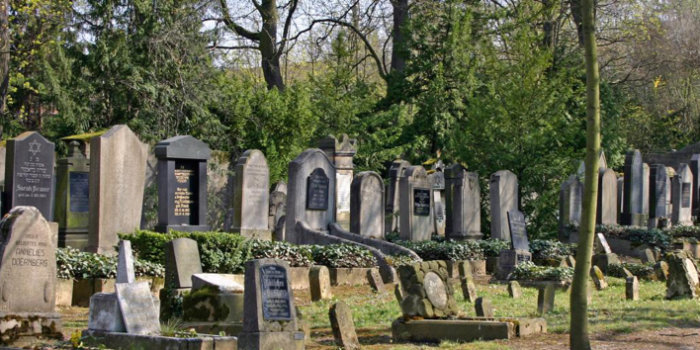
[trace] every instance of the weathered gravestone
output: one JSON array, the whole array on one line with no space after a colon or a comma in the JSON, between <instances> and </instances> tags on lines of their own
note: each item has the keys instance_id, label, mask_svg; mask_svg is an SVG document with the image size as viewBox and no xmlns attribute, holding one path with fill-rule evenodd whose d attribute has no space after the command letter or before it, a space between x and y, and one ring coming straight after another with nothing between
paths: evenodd
<instances>
[{"instance_id":1,"label":"weathered gravestone","mask_svg":"<svg viewBox=\"0 0 700 350\"><path fill-rule=\"evenodd\" d=\"M92 252L103 253L113 253L118 241L117 233L128 233L140 228L145 180L147 153L147 148L126 125L116 125L103 134L92 138L90 142L90 161L89 192L90 214L89 225L88 250Z\"/></svg>"},{"instance_id":2,"label":"weathered gravestone","mask_svg":"<svg viewBox=\"0 0 700 350\"><path fill-rule=\"evenodd\" d=\"M532 260L532 255L529 251L529 244L526 227L526 222L523 213L517 210L513 210L508 212L509 231L511 236L511 249L506 249L501 251L499 256L497 278L506 279L516 266L524 262Z\"/></svg>"},{"instance_id":3,"label":"weathered gravestone","mask_svg":"<svg viewBox=\"0 0 700 350\"><path fill-rule=\"evenodd\" d=\"M357 350L361 349L361 346L357 337L357 336L351 310L343 301L339 301L331 306L329 310L329 316L332 329L336 344L346 350Z\"/></svg>"},{"instance_id":4,"label":"weathered gravestone","mask_svg":"<svg viewBox=\"0 0 700 350\"><path fill-rule=\"evenodd\" d=\"M177 136L161 141L155 147L154 152L158 160L158 224L155 230L166 233L170 230L185 231L206 231L210 229L207 223L207 162L211 155L211 151L205 143L188 135L183 136Z\"/></svg>"},{"instance_id":5,"label":"weathered gravestone","mask_svg":"<svg viewBox=\"0 0 700 350\"><path fill-rule=\"evenodd\" d=\"M288 265L284 261L272 259L259 259L246 262L245 274L243 331L239 335L238 349L253 349L257 350L278 349L299 349L298 342L304 343L304 332L298 332L295 307L289 278Z\"/></svg>"},{"instance_id":6,"label":"weathered gravestone","mask_svg":"<svg viewBox=\"0 0 700 350\"><path fill-rule=\"evenodd\" d=\"M386 192L385 223L385 232L389 233L399 231L400 221L400 213L399 209L400 197L399 186L400 178L403 177L403 171L410 166L409 162L402 160L396 160L390 164L388 172L388 179L389 179Z\"/></svg>"},{"instance_id":7,"label":"weathered gravestone","mask_svg":"<svg viewBox=\"0 0 700 350\"><path fill-rule=\"evenodd\" d=\"M643 181L644 172L641 153L637 150L630 150L626 155L624 169L624 183L623 210L620 219L620 224L634 226L646 226L647 218L644 217L643 210L643 193L644 179Z\"/></svg>"},{"instance_id":8,"label":"weathered gravestone","mask_svg":"<svg viewBox=\"0 0 700 350\"><path fill-rule=\"evenodd\" d=\"M357 144L356 139L350 139L347 134L343 134L340 141L332 136L328 136L320 141L319 148L323 150L336 169L335 178L335 211L334 215L338 224L345 229L349 229L350 219L350 210L351 200L350 189L353 178L353 158L357 151Z\"/></svg>"},{"instance_id":9,"label":"weathered gravestone","mask_svg":"<svg viewBox=\"0 0 700 350\"><path fill-rule=\"evenodd\" d=\"M516 281L509 281L508 283L508 287L507 287L510 297L516 299L522 297L522 292L520 284Z\"/></svg>"},{"instance_id":10,"label":"weathered gravestone","mask_svg":"<svg viewBox=\"0 0 700 350\"><path fill-rule=\"evenodd\" d=\"M649 218L649 228L657 228L659 225L659 220L666 218L670 218L669 203L667 203L668 192L671 190L670 180L667 173L666 168L663 164L653 164L650 168L650 187L649 196L650 203Z\"/></svg>"},{"instance_id":11,"label":"weathered gravestone","mask_svg":"<svg viewBox=\"0 0 700 350\"><path fill-rule=\"evenodd\" d=\"M606 283L605 277L602 271L599 267L594 265L591 269L590 271L590 275L592 279L597 290L602 290L607 288L608 286L607 281Z\"/></svg>"},{"instance_id":12,"label":"weathered gravestone","mask_svg":"<svg viewBox=\"0 0 700 350\"><path fill-rule=\"evenodd\" d=\"M693 216L700 216L700 160L700 154L693 154L689 164L691 172L693 176L692 195L693 200L692 211Z\"/></svg>"},{"instance_id":13,"label":"weathered gravestone","mask_svg":"<svg viewBox=\"0 0 700 350\"><path fill-rule=\"evenodd\" d=\"M309 273L309 279L311 300L316 301L330 299L332 295L330 280L330 274L328 268L325 266L312 266Z\"/></svg>"},{"instance_id":14,"label":"weathered gravestone","mask_svg":"<svg viewBox=\"0 0 700 350\"><path fill-rule=\"evenodd\" d=\"M197 242L188 238L178 238L167 243L165 249L165 260L166 264L165 287L174 289L191 288L192 284L191 279L192 275L202 273L201 262Z\"/></svg>"},{"instance_id":15,"label":"weathered gravestone","mask_svg":"<svg viewBox=\"0 0 700 350\"><path fill-rule=\"evenodd\" d=\"M619 264L620 261L617 255L613 253L603 233L596 233L595 240L595 247L594 254L592 258L592 264L598 267L605 273L608 271L608 267L612 264Z\"/></svg>"},{"instance_id":16,"label":"weathered gravestone","mask_svg":"<svg viewBox=\"0 0 700 350\"><path fill-rule=\"evenodd\" d=\"M55 254L57 237L53 235L48 223L37 208L25 206L16 206L0 221L0 313L0 340L4 343L9 343L19 338L38 336L57 338L62 338L61 332L62 328L60 316L55 310L56 263Z\"/></svg>"},{"instance_id":17,"label":"weathered gravestone","mask_svg":"<svg viewBox=\"0 0 700 350\"><path fill-rule=\"evenodd\" d=\"M642 172L642 214L645 218L649 218L649 201L650 197L649 193L650 189L650 167L648 163L643 163ZM642 224L646 224L645 220Z\"/></svg>"},{"instance_id":18,"label":"weathered gravestone","mask_svg":"<svg viewBox=\"0 0 700 350\"><path fill-rule=\"evenodd\" d=\"M486 299L482 297L478 297L475 302L475 312L477 317L494 318L494 310L492 305L489 299Z\"/></svg>"},{"instance_id":19,"label":"weathered gravestone","mask_svg":"<svg viewBox=\"0 0 700 350\"><path fill-rule=\"evenodd\" d=\"M617 180L617 217L616 222L620 222L619 218L622 212L623 212L624 198L624 174L622 174ZM599 196L600 194L600 186L599 188Z\"/></svg>"},{"instance_id":20,"label":"weathered gravestone","mask_svg":"<svg viewBox=\"0 0 700 350\"><path fill-rule=\"evenodd\" d=\"M409 241L421 241L430 240L434 229L432 222L431 199L431 186L428 180L426 170L421 166L410 166L404 170L402 178L400 180L400 235L401 239Z\"/></svg>"},{"instance_id":21,"label":"weathered gravestone","mask_svg":"<svg viewBox=\"0 0 700 350\"><path fill-rule=\"evenodd\" d=\"M378 269L372 268L367 271L367 278L369 282L370 286L375 292L382 293L385 291L384 287L384 283Z\"/></svg>"},{"instance_id":22,"label":"weathered gravestone","mask_svg":"<svg viewBox=\"0 0 700 350\"><path fill-rule=\"evenodd\" d=\"M269 168L265 157L261 151L257 150L247 150L241 156L235 166L235 173L233 230L240 232L241 236L252 238L258 238L266 240L271 240L271 229L268 225L269 203Z\"/></svg>"},{"instance_id":23,"label":"weathered gravestone","mask_svg":"<svg viewBox=\"0 0 700 350\"><path fill-rule=\"evenodd\" d=\"M269 205L268 224L268 228L273 231L275 227L280 218L284 216L286 212L286 193L281 191L274 191L270 193Z\"/></svg>"},{"instance_id":24,"label":"weathered gravestone","mask_svg":"<svg viewBox=\"0 0 700 350\"><path fill-rule=\"evenodd\" d=\"M286 235L285 240L294 243L300 244L304 243L304 238L295 230L297 222L304 222L313 230L328 232L328 225L334 221L335 207L335 167L322 150L318 149L308 149L302 153L289 164L289 178L286 211Z\"/></svg>"},{"instance_id":25,"label":"weathered gravestone","mask_svg":"<svg viewBox=\"0 0 700 350\"><path fill-rule=\"evenodd\" d=\"M560 194L559 221L559 232L560 240L567 242L571 241L570 240L569 234L579 226L581 219L583 185L577 175L572 175L561 185Z\"/></svg>"},{"instance_id":26,"label":"weathered gravestone","mask_svg":"<svg viewBox=\"0 0 700 350\"><path fill-rule=\"evenodd\" d=\"M700 297L700 282L697 267L691 258L689 258L686 252L680 251L675 251L671 253L667 253L665 257L668 264L668 275L666 279L666 285L667 289L666 294L666 299L674 299L689 298L694 299Z\"/></svg>"},{"instance_id":27,"label":"weathered gravestone","mask_svg":"<svg viewBox=\"0 0 700 350\"><path fill-rule=\"evenodd\" d=\"M490 197L491 219L491 237L507 241L510 241L511 235L509 230L508 217L507 213L510 211L518 210L519 201L518 196L518 181L516 175L507 170L501 170L491 175L489 193Z\"/></svg>"},{"instance_id":28,"label":"weathered gravestone","mask_svg":"<svg viewBox=\"0 0 700 350\"><path fill-rule=\"evenodd\" d=\"M688 165L681 162L680 167L677 175L672 178L672 202L673 204L672 221L674 225L693 225L692 218L692 188L693 176Z\"/></svg>"},{"instance_id":29,"label":"weathered gravestone","mask_svg":"<svg viewBox=\"0 0 700 350\"><path fill-rule=\"evenodd\" d=\"M599 172L599 183L597 203L597 216L596 223L600 225L613 225L617 223L617 218L618 214L617 203L618 182L614 170L610 169L604 169Z\"/></svg>"},{"instance_id":30,"label":"weathered gravestone","mask_svg":"<svg viewBox=\"0 0 700 350\"><path fill-rule=\"evenodd\" d=\"M436 234L444 237L446 228L446 217L445 198L444 194L445 190L445 183L444 164L441 160L437 160L431 167L431 172L428 176L428 178L432 188L432 203L431 201L433 216L433 221L434 225L433 229Z\"/></svg>"},{"instance_id":31,"label":"weathered gravestone","mask_svg":"<svg viewBox=\"0 0 700 350\"><path fill-rule=\"evenodd\" d=\"M467 262L458 264L458 270L460 281L460 285L462 290L463 296L465 300L471 303L475 302L478 297L476 288L471 271L471 267Z\"/></svg>"},{"instance_id":32,"label":"weathered gravestone","mask_svg":"<svg viewBox=\"0 0 700 350\"><path fill-rule=\"evenodd\" d=\"M127 240L121 240L119 243L119 250L117 270L116 283L134 283L135 279L134 260L131 246L131 242Z\"/></svg>"},{"instance_id":33,"label":"weathered gravestone","mask_svg":"<svg viewBox=\"0 0 700 350\"><path fill-rule=\"evenodd\" d=\"M384 216L384 186L381 178L376 172L367 171L359 173L353 180L351 185L350 224L350 231L365 237L384 239L384 231L385 227Z\"/></svg>"},{"instance_id":34,"label":"weathered gravestone","mask_svg":"<svg viewBox=\"0 0 700 350\"><path fill-rule=\"evenodd\" d=\"M128 334L149 335L159 334L160 330L160 326L157 309L153 301L148 282L136 282L134 283L118 283L115 285L116 289L116 293L124 324L126 330Z\"/></svg>"},{"instance_id":35,"label":"weathered gravestone","mask_svg":"<svg viewBox=\"0 0 700 350\"><path fill-rule=\"evenodd\" d=\"M639 284L638 279L636 276L626 277L626 288L625 293L627 301L628 300L636 301L639 300Z\"/></svg>"},{"instance_id":36,"label":"weathered gravestone","mask_svg":"<svg viewBox=\"0 0 700 350\"><path fill-rule=\"evenodd\" d=\"M54 182L54 144L46 139L37 132L27 131L14 138L7 140L7 145L5 175L5 190L2 202L3 214L8 213L14 206L35 206L47 221L53 221Z\"/></svg>"},{"instance_id":37,"label":"weathered gravestone","mask_svg":"<svg viewBox=\"0 0 700 350\"><path fill-rule=\"evenodd\" d=\"M399 267L398 271L401 283L404 293L404 297L400 304L404 316L409 318L416 316L426 318L426 319L447 317L457 315L458 309L454 296L452 287L448 280L446 265L443 261L420 262L412 265L404 265Z\"/></svg>"},{"instance_id":38,"label":"weathered gravestone","mask_svg":"<svg viewBox=\"0 0 700 350\"><path fill-rule=\"evenodd\" d=\"M554 309L554 304L556 291L556 287L553 283L549 283L544 286L538 289L538 307L537 311L539 315L543 315L550 312Z\"/></svg>"},{"instance_id":39,"label":"weathered gravestone","mask_svg":"<svg viewBox=\"0 0 700 350\"><path fill-rule=\"evenodd\" d=\"M460 164L454 164L445 170L445 186L447 215L446 230L446 237L452 239L458 240L471 239L480 239L483 235L481 231L480 188L478 174L474 172L467 172L465 168Z\"/></svg>"},{"instance_id":40,"label":"weathered gravestone","mask_svg":"<svg viewBox=\"0 0 700 350\"><path fill-rule=\"evenodd\" d=\"M80 146L79 141L70 141L68 157L58 160L56 172L56 185L55 218L58 224L59 230L58 245L64 247L68 246L80 249L87 247L89 215L89 161Z\"/></svg>"},{"instance_id":41,"label":"weathered gravestone","mask_svg":"<svg viewBox=\"0 0 700 350\"><path fill-rule=\"evenodd\" d=\"M192 275L192 292L184 295L182 299L182 306L183 310L182 317L185 327L193 327L200 332L211 334L221 331L234 335L241 331L244 314L244 286L237 281L237 276L230 274L201 273Z\"/></svg>"}]
</instances>

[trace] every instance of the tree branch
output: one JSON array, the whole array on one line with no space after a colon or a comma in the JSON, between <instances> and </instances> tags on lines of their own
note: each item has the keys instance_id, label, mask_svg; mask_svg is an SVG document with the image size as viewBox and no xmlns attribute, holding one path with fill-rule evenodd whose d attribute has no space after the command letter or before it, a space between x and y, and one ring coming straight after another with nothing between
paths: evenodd
<instances>
[{"instance_id":1,"label":"tree branch","mask_svg":"<svg viewBox=\"0 0 700 350\"><path fill-rule=\"evenodd\" d=\"M285 46L287 42L287 38L289 33L289 29L291 25L293 15L296 10L298 4L298 0L291 0L291 6L286 19L284 27L282 36L282 40L279 45L279 47L276 54L278 58L284 51Z\"/></svg>"},{"instance_id":2,"label":"tree branch","mask_svg":"<svg viewBox=\"0 0 700 350\"><path fill-rule=\"evenodd\" d=\"M223 17L223 21L227 27L239 35L251 40L255 41L259 41L261 33L259 32L253 32L248 30L237 24L232 20L230 16L228 7L225 0L219 0L222 12Z\"/></svg>"}]
</instances>

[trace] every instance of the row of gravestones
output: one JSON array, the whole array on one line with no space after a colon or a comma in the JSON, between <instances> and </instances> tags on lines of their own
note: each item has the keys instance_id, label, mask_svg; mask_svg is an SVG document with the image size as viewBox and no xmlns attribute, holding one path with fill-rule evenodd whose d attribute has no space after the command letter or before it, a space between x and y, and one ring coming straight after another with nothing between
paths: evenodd
<instances>
[{"instance_id":1,"label":"row of gravestones","mask_svg":"<svg viewBox=\"0 0 700 350\"><path fill-rule=\"evenodd\" d=\"M698 191L700 184L698 176L700 169L700 154L693 155L689 164L681 163L674 176L670 176L674 171L662 164L654 164L650 166L642 162L641 154L637 149L627 153L624 168L624 176L619 179L613 169L607 168L604 153L600 155L599 166L597 208L596 224L611 225L618 224L632 226L646 226L650 228L666 227L670 225L693 225L692 216L697 214L699 204ZM578 175L572 175L562 184L560 192L560 235L567 241L571 226L576 226L580 223L582 210L583 185L582 181L583 165Z\"/></svg>"}]
</instances>

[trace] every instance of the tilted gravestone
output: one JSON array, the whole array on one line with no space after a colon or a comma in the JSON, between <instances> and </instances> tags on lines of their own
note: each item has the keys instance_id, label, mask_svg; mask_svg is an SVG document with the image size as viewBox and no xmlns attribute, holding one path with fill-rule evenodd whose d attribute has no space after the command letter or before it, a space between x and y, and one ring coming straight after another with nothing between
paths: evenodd
<instances>
[{"instance_id":1,"label":"tilted gravestone","mask_svg":"<svg viewBox=\"0 0 700 350\"><path fill-rule=\"evenodd\" d=\"M595 240L595 247L594 254L592 258L592 264L598 267L605 273L608 271L608 267L612 264L620 264L619 257L614 253L612 251L603 233L596 233Z\"/></svg>"},{"instance_id":2,"label":"tilted gravestone","mask_svg":"<svg viewBox=\"0 0 700 350\"><path fill-rule=\"evenodd\" d=\"M16 206L0 221L0 303L0 336L5 343L20 337L43 336L56 338L61 336L61 323L60 316L55 310L56 262L55 258L56 238L51 231L48 223L37 208L25 206Z\"/></svg>"},{"instance_id":3,"label":"tilted gravestone","mask_svg":"<svg viewBox=\"0 0 700 350\"><path fill-rule=\"evenodd\" d=\"M188 135L183 136L177 136L161 141L155 147L154 152L158 160L158 198L159 198L157 231L166 232L170 230L185 231L206 231L210 229L207 223L207 162L211 155L211 151L205 143Z\"/></svg>"},{"instance_id":4,"label":"tilted gravestone","mask_svg":"<svg viewBox=\"0 0 700 350\"><path fill-rule=\"evenodd\" d=\"M353 178L353 158L357 151L357 140L349 138L347 134L342 134L340 141L333 136L329 136L321 140L318 147L324 151L335 167L336 171L334 175L336 180L335 185L335 212L333 213L337 223L346 230L349 229L350 219L350 208L351 202L350 189Z\"/></svg>"},{"instance_id":5,"label":"tilted gravestone","mask_svg":"<svg viewBox=\"0 0 700 350\"><path fill-rule=\"evenodd\" d=\"M599 177L599 183L597 203L597 216L596 223L600 225L613 225L617 223L618 210L617 205L618 180L614 170L610 169L600 170Z\"/></svg>"},{"instance_id":6,"label":"tilted gravestone","mask_svg":"<svg viewBox=\"0 0 700 350\"><path fill-rule=\"evenodd\" d=\"M350 231L365 237L384 239L384 231L385 227L384 216L384 187L383 182L379 174L369 171L358 173L354 178L351 185L350 208Z\"/></svg>"},{"instance_id":7,"label":"tilted gravestone","mask_svg":"<svg viewBox=\"0 0 700 350\"><path fill-rule=\"evenodd\" d=\"M87 246L89 215L89 161L80 146L79 141L70 141L68 157L57 160L56 179L56 196L54 217L59 226L59 238L58 245L64 247L69 246L74 248L81 249Z\"/></svg>"},{"instance_id":8,"label":"tilted gravestone","mask_svg":"<svg viewBox=\"0 0 700 350\"><path fill-rule=\"evenodd\" d=\"M627 301L628 300L636 301L639 300L639 284L638 279L636 276L626 277L626 288L625 293Z\"/></svg>"},{"instance_id":9,"label":"tilted gravestone","mask_svg":"<svg viewBox=\"0 0 700 350\"><path fill-rule=\"evenodd\" d=\"M577 175L572 175L561 185L560 194L559 219L559 234L562 241L569 241L569 235L572 229L576 229L580 225L582 210L582 201L583 185Z\"/></svg>"},{"instance_id":10,"label":"tilted gravestone","mask_svg":"<svg viewBox=\"0 0 700 350\"><path fill-rule=\"evenodd\" d=\"M462 290L463 296L465 300L471 303L474 303L478 297L476 288L471 271L471 266L465 262L458 265L458 270L460 281L460 286Z\"/></svg>"},{"instance_id":11,"label":"tilted gravestone","mask_svg":"<svg viewBox=\"0 0 700 350\"><path fill-rule=\"evenodd\" d=\"M245 269L244 307L243 329L238 338L238 348L243 349L265 350L270 349L297 349L297 342L304 342L304 332L298 332L294 300L289 279L288 265L284 261L272 259L257 259L246 262Z\"/></svg>"},{"instance_id":12,"label":"tilted gravestone","mask_svg":"<svg viewBox=\"0 0 700 350\"><path fill-rule=\"evenodd\" d=\"M197 242L188 238L179 238L167 243L165 249L166 266L165 287L173 289L192 288L192 275L202 273L201 262Z\"/></svg>"},{"instance_id":13,"label":"tilted gravestone","mask_svg":"<svg viewBox=\"0 0 700 350\"><path fill-rule=\"evenodd\" d=\"M269 168L265 157L261 151L257 150L246 150L235 165L235 173L233 230L240 232L241 236L252 238L258 238L266 240L271 240L271 229L268 225L269 201Z\"/></svg>"},{"instance_id":14,"label":"tilted gravestone","mask_svg":"<svg viewBox=\"0 0 700 350\"><path fill-rule=\"evenodd\" d=\"M605 289L609 286L608 285L605 279L604 273L602 271L599 267L594 265L591 269L590 271L590 275L592 279L597 290L601 290Z\"/></svg>"},{"instance_id":15,"label":"tilted gravestone","mask_svg":"<svg viewBox=\"0 0 700 350\"><path fill-rule=\"evenodd\" d=\"M116 283L134 283L135 279L134 260L131 246L131 242L127 240L121 240L119 243L119 249L117 271L116 279Z\"/></svg>"},{"instance_id":16,"label":"tilted gravestone","mask_svg":"<svg viewBox=\"0 0 700 350\"><path fill-rule=\"evenodd\" d=\"M623 210L620 219L620 224L624 225L639 226L646 226L646 219L643 213L643 193L644 179L643 181L644 171L641 153L637 150L631 150L626 154L624 169L624 185Z\"/></svg>"},{"instance_id":17,"label":"tilted gravestone","mask_svg":"<svg viewBox=\"0 0 700 350\"><path fill-rule=\"evenodd\" d=\"M665 259L668 264L668 274L666 278L666 299L676 299L689 298L694 299L700 297L700 281L698 275L698 270L696 264L689 258L687 253L683 251L676 251L666 254Z\"/></svg>"},{"instance_id":18,"label":"tilted gravestone","mask_svg":"<svg viewBox=\"0 0 700 350\"><path fill-rule=\"evenodd\" d=\"M649 194L650 206L649 210L650 224L651 228L658 228L658 220L662 218L670 218L669 202L667 202L668 194L671 189L670 180L665 165L661 164L652 164L650 168L650 189Z\"/></svg>"},{"instance_id":19,"label":"tilted gravestone","mask_svg":"<svg viewBox=\"0 0 700 350\"><path fill-rule=\"evenodd\" d=\"M312 230L327 231L330 223L334 222L335 208L335 167L322 150L318 149L308 149L302 153L289 164L289 178L286 211L286 225L285 240L293 243L302 244L305 238L300 236L295 230L297 222L305 222Z\"/></svg>"},{"instance_id":20,"label":"tilted gravestone","mask_svg":"<svg viewBox=\"0 0 700 350\"><path fill-rule=\"evenodd\" d=\"M153 301L148 282L137 282L133 283L119 283L115 284L117 297L123 320L126 331L130 334L147 335L154 335L160 333L160 326L157 309Z\"/></svg>"},{"instance_id":21,"label":"tilted gravestone","mask_svg":"<svg viewBox=\"0 0 700 350\"><path fill-rule=\"evenodd\" d=\"M386 193L386 200L385 215L386 219L385 224L385 232L389 233L399 231L400 221L400 210L399 206L400 200L399 183L400 179L403 175L403 171L410 166L410 163L404 160L394 160L390 166L388 172L388 183Z\"/></svg>"},{"instance_id":22,"label":"tilted gravestone","mask_svg":"<svg viewBox=\"0 0 700 350\"><path fill-rule=\"evenodd\" d=\"M330 274L328 268L325 266L312 266L309 273L309 279L311 300L316 301L330 299L332 295L330 280Z\"/></svg>"},{"instance_id":23,"label":"tilted gravestone","mask_svg":"<svg viewBox=\"0 0 700 350\"><path fill-rule=\"evenodd\" d=\"M529 251L529 244L526 227L526 222L523 213L517 210L513 210L508 212L509 231L511 236L511 249L502 250L499 255L497 277L502 279L506 279L516 266L524 262L532 260L532 255Z\"/></svg>"},{"instance_id":24,"label":"tilted gravestone","mask_svg":"<svg viewBox=\"0 0 700 350\"><path fill-rule=\"evenodd\" d=\"M672 202L673 204L672 221L674 225L693 225L692 218L692 188L693 176L688 165L681 162L678 174L672 178Z\"/></svg>"},{"instance_id":25,"label":"tilted gravestone","mask_svg":"<svg viewBox=\"0 0 700 350\"><path fill-rule=\"evenodd\" d=\"M386 290L384 288L384 283L378 269L372 268L367 271L367 278L371 287L373 291L380 293L382 293Z\"/></svg>"},{"instance_id":26,"label":"tilted gravestone","mask_svg":"<svg viewBox=\"0 0 700 350\"><path fill-rule=\"evenodd\" d=\"M507 287L510 297L516 299L522 297L522 292L520 284L516 281L509 281L508 283L508 287Z\"/></svg>"},{"instance_id":27,"label":"tilted gravestone","mask_svg":"<svg viewBox=\"0 0 700 350\"><path fill-rule=\"evenodd\" d=\"M474 172L467 172L465 168L460 164L454 164L445 170L445 185L447 217L446 226L446 237L452 239L458 240L471 239L480 239L483 235L481 232L481 215L480 190L478 174Z\"/></svg>"},{"instance_id":28,"label":"tilted gravestone","mask_svg":"<svg viewBox=\"0 0 700 350\"><path fill-rule=\"evenodd\" d=\"M89 191L90 214L89 225L88 251L100 253L113 253L118 241L117 233L129 233L140 227L144 192L147 155L147 148L126 125L116 125L103 134L92 138L90 142L90 162Z\"/></svg>"},{"instance_id":29,"label":"tilted gravestone","mask_svg":"<svg viewBox=\"0 0 700 350\"><path fill-rule=\"evenodd\" d=\"M492 305L489 299L485 299L484 297L478 297L475 302L475 312L478 317L493 318L494 316L494 310Z\"/></svg>"},{"instance_id":30,"label":"tilted gravestone","mask_svg":"<svg viewBox=\"0 0 700 350\"><path fill-rule=\"evenodd\" d=\"M509 229L507 212L515 210L518 210L519 201L518 194L518 180L515 174L507 170L501 170L491 175L489 192L491 213L491 237L507 241L510 241L511 237Z\"/></svg>"},{"instance_id":31,"label":"tilted gravestone","mask_svg":"<svg viewBox=\"0 0 700 350\"><path fill-rule=\"evenodd\" d=\"M403 175L400 180L400 235L401 239L409 241L419 241L430 240L434 229L432 220L431 199L431 186L428 180L426 170L421 166L410 166L404 170Z\"/></svg>"},{"instance_id":32,"label":"tilted gravestone","mask_svg":"<svg viewBox=\"0 0 700 350\"><path fill-rule=\"evenodd\" d=\"M37 132L27 131L14 138L7 140L7 145L5 175L5 190L2 202L3 214L8 213L14 206L32 206L37 208L48 222L53 220L54 185L54 144L46 139Z\"/></svg>"},{"instance_id":33,"label":"tilted gravestone","mask_svg":"<svg viewBox=\"0 0 700 350\"><path fill-rule=\"evenodd\" d=\"M344 349L351 350L359 350L361 347L356 332L351 310L344 301L339 301L331 306L329 310L329 316L332 329L336 344Z\"/></svg>"},{"instance_id":34,"label":"tilted gravestone","mask_svg":"<svg viewBox=\"0 0 700 350\"><path fill-rule=\"evenodd\" d=\"M432 261L400 266L398 270L401 285L404 292L404 296L400 304L404 317L412 317L417 316L429 319L447 317L457 315L458 309L451 284L448 281L448 276L445 261Z\"/></svg>"},{"instance_id":35,"label":"tilted gravestone","mask_svg":"<svg viewBox=\"0 0 700 350\"><path fill-rule=\"evenodd\" d=\"M543 315L550 312L554 309L554 304L556 291L556 287L551 283L539 288L538 293L538 311L537 309L539 315Z\"/></svg>"}]
</instances>

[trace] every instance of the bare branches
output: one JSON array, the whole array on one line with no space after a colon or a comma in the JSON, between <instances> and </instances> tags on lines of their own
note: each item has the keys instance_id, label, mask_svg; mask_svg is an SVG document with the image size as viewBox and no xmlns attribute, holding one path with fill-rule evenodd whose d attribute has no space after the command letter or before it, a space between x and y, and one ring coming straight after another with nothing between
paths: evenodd
<instances>
[{"instance_id":1,"label":"bare branches","mask_svg":"<svg viewBox=\"0 0 700 350\"><path fill-rule=\"evenodd\" d=\"M228 7L226 0L218 0L221 7L223 17L222 19L224 23L229 28L237 34L247 39L255 41L259 41L261 33L257 32L250 31L244 28L236 23L231 19ZM260 5L254 1L256 8Z\"/></svg>"},{"instance_id":2,"label":"bare branches","mask_svg":"<svg viewBox=\"0 0 700 350\"><path fill-rule=\"evenodd\" d=\"M284 26L282 40L279 44L277 52L278 58L285 50L285 46L287 42L287 38L289 34L289 30L291 26L292 19L295 12L298 4L298 0L290 0L291 5Z\"/></svg>"}]
</instances>

